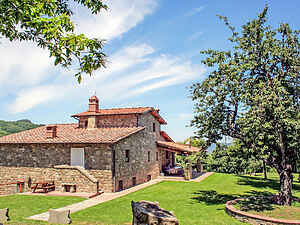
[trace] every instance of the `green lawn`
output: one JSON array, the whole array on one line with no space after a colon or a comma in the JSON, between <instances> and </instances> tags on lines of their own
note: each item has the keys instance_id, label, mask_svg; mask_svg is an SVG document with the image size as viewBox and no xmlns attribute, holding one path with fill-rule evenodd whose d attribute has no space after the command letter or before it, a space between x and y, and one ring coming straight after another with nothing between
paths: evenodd
<instances>
[{"instance_id":1,"label":"green lawn","mask_svg":"<svg viewBox=\"0 0 300 225\"><path fill-rule=\"evenodd\" d=\"M238 209L249 213L252 214L270 217L280 219L296 220L300 218L300 203L295 201L292 204L292 206L280 206L272 203L271 199L265 198L257 198L253 197L255 198L250 198L239 201L233 206Z\"/></svg>"},{"instance_id":2,"label":"green lawn","mask_svg":"<svg viewBox=\"0 0 300 225\"><path fill-rule=\"evenodd\" d=\"M39 222L26 220L25 218L30 216L48 211L51 208L58 208L75 203L85 200L84 198L74 197L65 197L43 196L37 196L15 195L0 197L0 208L9 208L9 215L11 219L8 224L47 224L45 223Z\"/></svg>"},{"instance_id":3,"label":"green lawn","mask_svg":"<svg viewBox=\"0 0 300 225\"><path fill-rule=\"evenodd\" d=\"M161 207L174 212L178 219L180 224L185 225L226 225L243 224L229 216L225 213L225 202L236 198L241 197L260 195L265 195L277 192L278 184L275 180L265 181L260 177L256 177L238 176L222 174L215 174L200 183L188 182L163 182L134 193L128 195L70 215L75 224L105 224L109 225L114 224L130 224L132 217L130 202L133 201L143 200L158 201ZM294 195L300 197L300 186L296 185L294 191Z\"/></svg>"},{"instance_id":4,"label":"green lawn","mask_svg":"<svg viewBox=\"0 0 300 225\"><path fill-rule=\"evenodd\" d=\"M278 188L277 176L271 176L271 180L265 181L260 177L238 176L223 174L214 174L203 181L199 183L189 182L162 182L139 191L117 199L71 214L72 224L77 225L118 225L127 225L131 224L132 215L131 210L131 200L137 201L141 200L158 201L161 207L174 212L178 219L181 225L227 225L244 224L227 215L225 211L225 202L240 197L244 197L266 195L277 192ZM15 196L0 197L0 208L7 207L11 208L10 216L13 218L13 224L17 224L16 222L20 222L19 224L43 224L40 222L23 220L28 216L46 211L50 208L56 208L83 200L78 198L30 196L14 195ZM300 197L300 186L297 182L294 186L294 196Z\"/></svg>"}]
</instances>

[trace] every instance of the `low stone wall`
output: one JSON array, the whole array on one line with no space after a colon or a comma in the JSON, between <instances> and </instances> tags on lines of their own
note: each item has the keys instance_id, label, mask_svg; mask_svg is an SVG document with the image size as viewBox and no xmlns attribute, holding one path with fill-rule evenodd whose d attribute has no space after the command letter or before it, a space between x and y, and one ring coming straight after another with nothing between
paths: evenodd
<instances>
[{"instance_id":1,"label":"low stone wall","mask_svg":"<svg viewBox=\"0 0 300 225\"><path fill-rule=\"evenodd\" d=\"M243 222L244 222L257 225L279 225L277 224L284 225L300 225L300 220L290 220L278 219L267 217L251 214L241 211L235 208L233 205L237 203L238 201L243 200L245 199L241 198L240 199L236 199L231 201L226 202L226 211L230 216L234 217L239 220Z\"/></svg>"},{"instance_id":2,"label":"low stone wall","mask_svg":"<svg viewBox=\"0 0 300 225\"><path fill-rule=\"evenodd\" d=\"M44 168L22 167L6 167L0 166L0 195L7 194L13 194L17 192L17 186L16 182L19 181L24 181L25 183L24 187L24 191L30 191L30 187L28 186L28 182L31 178L31 182L34 182L40 180L55 180L56 176L56 173L54 168Z\"/></svg>"},{"instance_id":3,"label":"low stone wall","mask_svg":"<svg viewBox=\"0 0 300 225\"><path fill-rule=\"evenodd\" d=\"M99 189L105 192L112 192L113 187L112 180L112 176L111 171L105 170L86 170L75 167L67 166L56 166L56 168L44 168L22 167L8 167L0 166L0 195L13 194L18 192L17 185L16 183L19 181L24 181L24 188L22 188L24 192L31 191L28 183L37 181L46 180L54 180L55 182L56 190L60 191L64 191L64 184L76 185L76 192L82 192L97 193Z\"/></svg>"},{"instance_id":4,"label":"low stone wall","mask_svg":"<svg viewBox=\"0 0 300 225\"><path fill-rule=\"evenodd\" d=\"M80 167L76 166L60 165L62 166L55 166L56 172L56 177L55 182L56 190L59 191L64 192L64 186L67 185L71 185L76 186L76 192L80 192L97 193L98 191L98 180L91 175L88 171Z\"/></svg>"},{"instance_id":5,"label":"low stone wall","mask_svg":"<svg viewBox=\"0 0 300 225\"><path fill-rule=\"evenodd\" d=\"M113 184L112 171L110 170L88 170L90 174L94 176L99 182L99 189L102 191L109 193L113 192Z\"/></svg>"}]
</instances>

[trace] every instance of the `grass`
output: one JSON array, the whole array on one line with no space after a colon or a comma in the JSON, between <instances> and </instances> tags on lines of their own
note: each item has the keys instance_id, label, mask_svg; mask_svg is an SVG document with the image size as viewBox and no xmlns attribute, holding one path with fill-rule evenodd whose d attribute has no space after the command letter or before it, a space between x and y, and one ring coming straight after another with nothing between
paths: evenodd
<instances>
[{"instance_id":1,"label":"grass","mask_svg":"<svg viewBox=\"0 0 300 225\"><path fill-rule=\"evenodd\" d=\"M84 210L71 215L74 224L103 224L107 225L118 224L122 225L129 224L132 218L131 208L130 204L131 200L137 201L141 200L158 201L161 207L174 212L179 221L179 224L190 225L209 225L213 224L224 225L244 224L227 215L225 211L225 202L236 198L243 197L270 195L277 192L279 186L276 175L270 175L271 179L266 181L260 177L238 176L223 174L214 174L200 183L186 182L163 182L128 195ZM300 197L300 185L296 184L294 188L294 195Z\"/></svg>"},{"instance_id":2,"label":"grass","mask_svg":"<svg viewBox=\"0 0 300 225\"><path fill-rule=\"evenodd\" d=\"M292 206L286 207L288 206L281 206L271 203L273 202L269 199L255 198L248 198L250 199L243 200L234 205L234 207L242 211L252 214L270 217L280 219L296 220L300 218L300 203L298 202L294 202L293 201Z\"/></svg>"},{"instance_id":3,"label":"grass","mask_svg":"<svg viewBox=\"0 0 300 225\"><path fill-rule=\"evenodd\" d=\"M0 208L9 208L9 216L11 219L8 224L46 224L46 223L27 220L25 218L30 216L48 211L51 208L58 208L75 203L85 200L84 198L74 197L66 197L44 196L37 196L15 195L6 196L0 197Z\"/></svg>"},{"instance_id":4,"label":"grass","mask_svg":"<svg viewBox=\"0 0 300 225\"><path fill-rule=\"evenodd\" d=\"M130 225L132 220L131 203L132 200L137 201L141 200L158 201L161 207L174 212L179 221L179 224L190 225L210 225L214 224L223 225L234 225L245 224L225 214L225 205L226 201L242 197L269 195L277 193L279 188L278 179L275 175L271 175L269 180L263 180L261 176L252 177L248 176L239 176L224 174L215 174L198 183L192 182L173 182L175 181L162 182L114 200L71 214L72 224L77 225ZM10 216L16 221L23 222L19 224L43 224L40 222L24 220L28 216L46 211L50 208L55 208L70 204L82 200L77 198L48 197L40 196L31 196L13 195L15 196L0 197L0 208L7 207L12 209ZM300 187L299 183L295 182L293 193L295 197L300 197ZM297 215L298 205L296 204L290 214ZM287 209L282 208L280 213L284 216Z\"/></svg>"}]
</instances>

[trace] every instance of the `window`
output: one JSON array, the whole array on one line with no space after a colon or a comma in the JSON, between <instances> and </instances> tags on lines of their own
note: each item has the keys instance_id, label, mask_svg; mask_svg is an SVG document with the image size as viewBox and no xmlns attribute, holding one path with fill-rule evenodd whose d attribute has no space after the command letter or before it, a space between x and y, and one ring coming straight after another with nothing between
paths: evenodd
<instances>
[{"instance_id":1,"label":"window","mask_svg":"<svg viewBox=\"0 0 300 225\"><path fill-rule=\"evenodd\" d=\"M170 152L166 151L166 159L169 159L169 153Z\"/></svg>"},{"instance_id":2,"label":"window","mask_svg":"<svg viewBox=\"0 0 300 225\"><path fill-rule=\"evenodd\" d=\"M85 128L89 127L88 126L88 120L86 120L85 123Z\"/></svg>"},{"instance_id":3,"label":"window","mask_svg":"<svg viewBox=\"0 0 300 225\"><path fill-rule=\"evenodd\" d=\"M147 181L151 181L152 178L151 175L147 175Z\"/></svg>"},{"instance_id":4,"label":"window","mask_svg":"<svg viewBox=\"0 0 300 225\"><path fill-rule=\"evenodd\" d=\"M129 162L130 160L130 150L126 150L125 153L125 162Z\"/></svg>"},{"instance_id":5,"label":"window","mask_svg":"<svg viewBox=\"0 0 300 225\"><path fill-rule=\"evenodd\" d=\"M153 132L157 131L156 130L156 127L154 122L153 124Z\"/></svg>"},{"instance_id":6,"label":"window","mask_svg":"<svg viewBox=\"0 0 300 225\"><path fill-rule=\"evenodd\" d=\"M133 177L132 180L132 185L135 186L136 184L136 177Z\"/></svg>"},{"instance_id":7,"label":"window","mask_svg":"<svg viewBox=\"0 0 300 225\"><path fill-rule=\"evenodd\" d=\"M117 190L122 191L123 189L123 181L121 179L119 182L119 189Z\"/></svg>"},{"instance_id":8,"label":"window","mask_svg":"<svg viewBox=\"0 0 300 225\"><path fill-rule=\"evenodd\" d=\"M159 159L159 155L157 151L156 153L156 161L160 160Z\"/></svg>"},{"instance_id":9,"label":"window","mask_svg":"<svg viewBox=\"0 0 300 225\"><path fill-rule=\"evenodd\" d=\"M148 151L148 162L150 162L150 151Z\"/></svg>"}]
</instances>

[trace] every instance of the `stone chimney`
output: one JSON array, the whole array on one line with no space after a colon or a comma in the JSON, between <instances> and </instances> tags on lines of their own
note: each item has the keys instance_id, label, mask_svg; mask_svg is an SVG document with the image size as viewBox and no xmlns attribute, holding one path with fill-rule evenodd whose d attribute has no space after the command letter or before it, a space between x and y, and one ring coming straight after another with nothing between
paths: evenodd
<instances>
[{"instance_id":1,"label":"stone chimney","mask_svg":"<svg viewBox=\"0 0 300 225\"><path fill-rule=\"evenodd\" d=\"M99 100L96 96L92 96L91 98L90 96L89 103L89 107L88 111L91 112L98 112L99 110Z\"/></svg>"},{"instance_id":2,"label":"stone chimney","mask_svg":"<svg viewBox=\"0 0 300 225\"><path fill-rule=\"evenodd\" d=\"M46 138L53 138L57 137L57 126L55 125L49 125L47 126L46 127Z\"/></svg>"}]
</instances>

